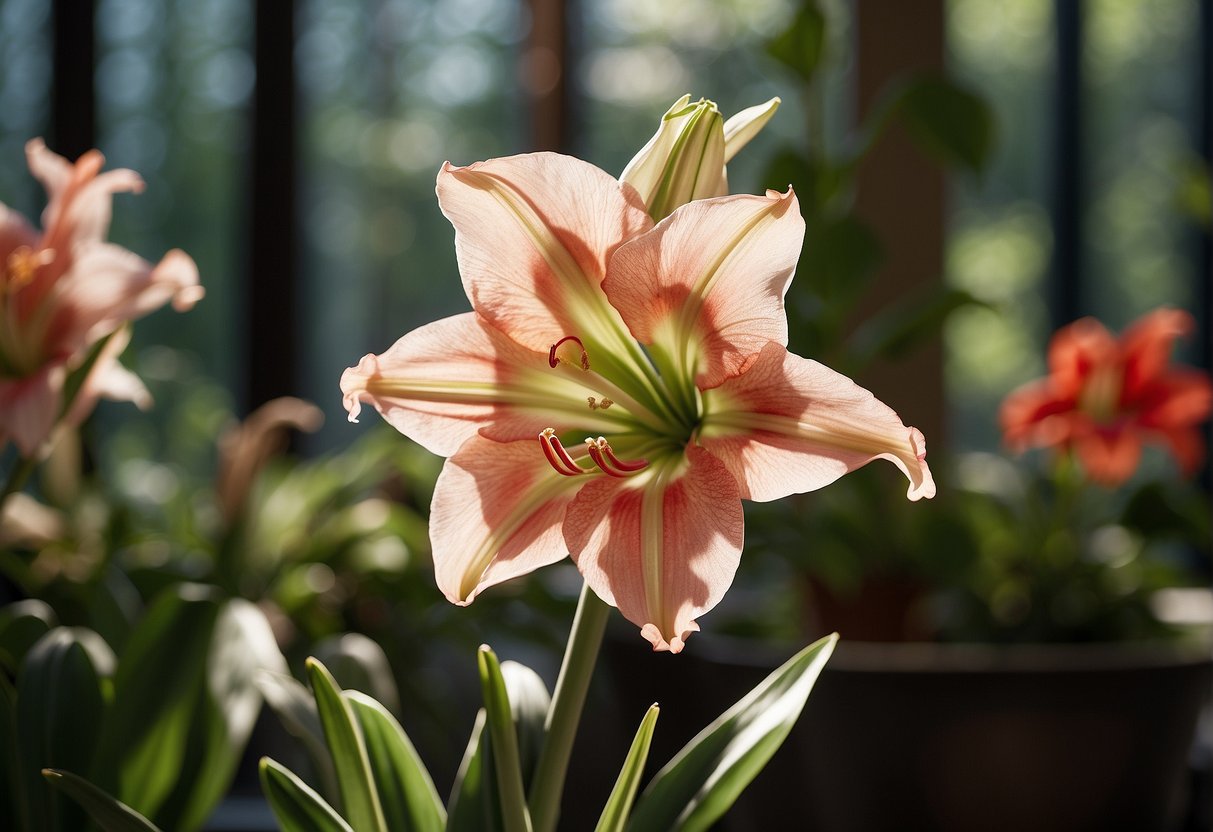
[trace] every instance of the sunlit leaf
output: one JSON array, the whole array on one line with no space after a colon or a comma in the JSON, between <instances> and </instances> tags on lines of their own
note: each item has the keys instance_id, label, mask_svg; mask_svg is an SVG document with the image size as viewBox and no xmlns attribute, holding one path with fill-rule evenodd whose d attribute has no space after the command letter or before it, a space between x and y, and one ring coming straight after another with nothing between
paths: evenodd
<instances>
[{"instance_id":1,"label":"sunlit leaf","mask_svg":"<svg viewBox=\"0 0 1213 832\"><path fill-rule=\"evenodd\" d=\"M92 775L101 787L113 791L120 800L166 828L180 829L176 813L183 803L179 797L163 814L159 813L179 785L191 742L203 739L207 723L197 717L202 704L208 656L221 603L216 589L191 583L173 586L155 599L131 635L116 674L114 706L104 729L99 764Z\"/></svg>"},{"instance_id":2,"label":"sunlit leaf","mask_svg":"<svg viewBox=\"0 0 1213 832\"><path fill-rule=\"evenodd\" d=\"M383 811L377 794L363 735L350 703L325 667L313 658L308 658L306 667L326 739L334 764L345 817L358 832L387 832Z\"/></svg>"},{"instance_id":3,"label":"sunlit leaf","mask_svg":"<svg viewBox=\"0 0 1213 832\"><path fill-rule=\"evenodd\" d=\"M143 816L85 779L66 771L48 768L41 772L47 782L74 801L105 832L160 832L159 828Z\"/></svg>"},{"instance_id":4,"label":"sunlit leaf","mask_svg":"<svg viewBox=\"0 0 1213 832\"><path fill-rule=\"evenodd\" d=\"M649 709L642 720L596 828L596 832L623 832L644 770L659 711L658 705L654 704Z\"/></svg>"},{"instance_id":5,"label":"sunlit leaf","mask_svg":"<svg viewBox=\"0 0 1213 832\"><path fill-rule=\"evenodd\" d=\"M491 649L483 644L478 652L478 662L488 728L492 741L497 784L504 828L508 832L526 832L530 827L525 791L523 785L516 733L508 694L497 658Z\"/></svg>"},{"instance_id":6,"label":"sunlit leaf","mask_svg":"<svg viewBox=\"0 0 1213 832\"><path fill-rule=\"evenodd\" d=\"M320 792L327 800L336 801L339 795L333 763L327 747L315 700L306 687L291 676L281 673L263 672L258 674L255 681L266 702L278 717L287 731L303 743L321 785Z\"/></svg>"},{"instance_id":7,"label":"sunlit leaf","mask_svg":"<svg viewBox=\"0 0 1213 832\"><path fill-rule=\"evenodd\" d=\"M351 704L363 733L372 773L388 828L392 830L422 830L426 832L440 832L446 824L446 812L427 770L409 739L397 721L381 703L357 691L349 691L344 694Z\"/></svg>"},{"instance_id":8,"label":"sunlit leaf","mask_svg":"<svg viewBox=\"0 0 1213 832\"><path fill-rule=\"evenodd\" d=\"M391 711L398 711L400 706L399 693L387 656L377 642L360 633L345 633L321 640L313 651L313 656L324 665L343 689L360 691L383 704Z\"/></svg>"},{"instance_id":9,"label":"sunlit leaf","mask_svg":"<svg viewBox=\"0 0 1213 832\"><path fill-rule=\"evenodd\" d=\"M291 772L270 758L262 757L258 767L263 790L282 832L354 832L351 828L324 799Z\"/></svg>"},{"instance_id":10,"label":"sunlit leaf","mask_svg":"<svg viewBox=\"0 0 1213 832\"><path fill-rule=\"evenodd\" d=\"M821 639L798 653L695 737L653 779L641 797L627 828L633 832L657 832L705 830L724 814L780 746L800 714L816 680L837 642L837 634Z\"/></svg>"},{"instance_id":11,"label":"sunlit leaf","mask_svg":"<svg viewBox=\"0 0 1213 832\"><path fill-rule=\"evenodd\" d=\"M541 677L531 669L517 662L508 661L500 663L518 739L519 758L524 787L528 786L543 747L546 735L545 726L551 697Z\"/></svg>"},{"instance_id":12,"label":"sunlit leaf","mask_svg":"<svg viewBox=\"0 0 1213 832\"><path fill-rule=\"evenodd\" d=\"M485 709L481 708L478 712L465 752L458 770L447 806L447 832L499 832L504 828L497 793L490 740Z\"/></svg>"}]
</instances>

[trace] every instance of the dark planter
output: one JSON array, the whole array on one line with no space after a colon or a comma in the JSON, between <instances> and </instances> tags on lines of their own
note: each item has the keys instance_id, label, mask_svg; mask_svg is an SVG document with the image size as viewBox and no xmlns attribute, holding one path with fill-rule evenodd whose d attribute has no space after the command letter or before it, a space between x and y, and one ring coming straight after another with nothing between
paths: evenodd
<instances>
[{"instance_id":1,"label":"dark planter","mask_svg":"<svg viewBox=\"0 0 1213 832\"><path fill-rule=\"evenodd\" d=\"M1191 817L1189 758L1200 712L1209 697L1213 668L1208 652L1186 652L1163 646L1076 645L1006 647L848 642L841 642L786 743L718 826L726 830L925 830L955 832L1126 830L1175 832ZM665 706L657 727L674 729L661 763L692 733L688 723L700 728L759 681L785 657L759 647L699 635L689 643L675 675L664 661L659 673L631 656L632 669L617 668L620 712L634 711L657 699L679 715L667 725Z\"/></svg>"}]
</instances>

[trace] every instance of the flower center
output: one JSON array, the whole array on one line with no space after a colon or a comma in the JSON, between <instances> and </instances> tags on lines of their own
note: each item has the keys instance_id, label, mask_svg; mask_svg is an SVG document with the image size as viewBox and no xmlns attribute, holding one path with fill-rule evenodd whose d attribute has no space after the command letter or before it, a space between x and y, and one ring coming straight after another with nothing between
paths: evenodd
<instances>
[{"instance_id":1,"label":"flower center","mask_svg":"<svg viewBox=\"0 0 1213 832\"><path fill-rule=\"evenodd\" d=\"M10 253L5 264L4 270L0 275L0 280L3 284L4 291L14 293L30 283L41 266L49 264L54 259L54 251L49 249L35 251L28 246L19 246Z\"/></svg>"},{"instance_id":2,"label":"flower center","mask_svg":"<svg viewBox=\"0 0 1213 832\"><path fill-rule=\"evenodd\" d=\"M1120 369L1114 366L1104 366L1096 369L1091 373L1079 395L1078 407L1091 416L1095 421L1105 424L1113 420L1117 414L1122 382Z\"/></svg>"}]
</instances>

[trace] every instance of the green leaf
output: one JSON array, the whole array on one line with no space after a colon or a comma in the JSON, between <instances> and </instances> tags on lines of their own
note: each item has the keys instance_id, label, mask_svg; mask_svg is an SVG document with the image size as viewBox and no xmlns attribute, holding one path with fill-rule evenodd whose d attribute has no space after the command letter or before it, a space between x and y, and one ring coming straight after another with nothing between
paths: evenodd
<instances>
[{"instance_id":1,"label":"green leaf","mask_svg":"<svg viewBox=\"0 0 1213 832\"><path fill-rule=\"evenodd\" d=\"M337 801L339 794L332 758L329 754L315 701L308 689L294 678L285 674L265 671L256 676L256 683L266 702L275 713L288 732L302 741L321 786L320 792L328 801Z\"/></svg>"},{"instance_id":2,"label":"green leaf","mask_svg":"<svg viewBox=\"0 0 1213 832\"><path fill-rule=\"evenodd\" d=\"M21 819L29 815L28 797L17 778L20 766L17 744L16 709L16 691L6 674L0 671L0 780L7 798L0 800L0 829L20 830L24 828Z\"/></svg>"},{"instance_id":3,"label":"green leaf","mask_svg":"<svg viewBox=\"0 0 1213 832\"><path fill-rule=\"evenodd\" d=\"M766 52L794 72L807 84L813 80L824 55L826 40L826 18L814 0L805 0L787 28L772 39L767 45Z\"/></svg>"},{"instance_id":4,"label":"green leaf","mask_svg":"<svg viewBox=\"0 0 1213 832\"><path fill-rule=\"evenodd\" d=\"M268 757L262 757L258 767L263 790L282 832L354 832L351 828L325 800L291 772Z\"/></svg>"},{"instance_id":5,"label":"green leaf","mask_svg":"<svg viewBox=\"0 0 1213 832\"><path fill-rule=\"evenodd\" d=\"M308 658L306 665L321 722L334 764L345 817L358 832L387 832L383 811L377 794L365 742L351 705L327 669L314 658Z\"/></svg>"},{"instance_id":6,"label":"green leaf","mask_svg":"<svg viewBox=\"0 0 1213 832\"><path fill-rule=\"evenodd\" d=\"M596 828L596 832L623 832L644 770L659 711L657 704L653 704L647 711L638 729L616 782L606 804Z\"/></svg>"},{"instance_id":7,"label":"green leaf","mask_svg":"<svg viewBox=\"0 0 1213 832\"><path fill-rule=\"evenodd\" d=\"M41 772L46 781L78 804L104 832L161 832L159 828L137 812L88 781L67 771L48 768Z\"/></svg>"},{"instance_id":8,"label":"green leaf","mask_svg":"<svg viewBox=\"0 0 1213 832\"><path fill-rule=\"evenodd\" d=\"M545 724L551 701L551 697L542 678L528 667L512 660L501 663L501 671L504 680L518 739L519 758L524 787L528 787L546 738Z\"/></svg>"},{"instance_id":9,"label":"green leaf","mask_svg":"<svg viewBox=\"0 0 1213 832\"><path fill-rule=\"evenodd\" d=\"M311 654L326 667L343 690L358 690L383 704L391 711L398 711L400 706L398 689L386 655L378 643L361 633L345 633L321 640Z\"/></svg>"},{"instance_id":10,"label":"green leaf","mask_svg":"<svg viewBox=\"0 0 1213 832\"><path fill-rule=\"evenodd\" d=\"M181 782L181 770L189 755L191 742L197 742L206 725L198 716L213 633L221 607L216 589L196 584L174 585L157 596L133 632L118 668L112 712L103 732L100 758L91 778L108 790L112 777L118 799L167 828L181 829L171 805L164 815L159 813Z\"/></svg>"},{"instance_id":11,"label":"green leaf","mask_svg":"<svg viewBox=\"0 0 1213 832\"><path fill-rule=\"evenodd\" d=\"M229 788L261 707L262 698L254 680L262 669L284 673L287 667L265 615L257 606L244 599L230 599L223 604L216 619L207 657L204 686L196 702L187 747L176 785L156 816L168 827L183 830L200 828Z\"/></svg>"},{"instance_id":12,"label":"green leaf","mask_svg":"<svg viewBox=\"0 0 1213 832\"><path fill-rule=\"evenodd\" d=\"M640 799L628 827L633 832L667 832L671 830L705 830L725 812L783 742L801 712L815 682L838 641L836 633L818 641L798 653L689 742L654 778Z\"/></svg>"},{"instance_id":13,"label":"green leaf","mask_svg":"<svg viewBox=\"0 0 1213 832\"><path fill-rule=\"evenodd\" d=\"M348 691L343 694L350 702L363 733L371 769L388 828L394 830L422 830L430 832L441 832L446 823L446 812L428 772L407 735L389 711L380 703L365 694L355 691Z\"/></svg>"},{"instance_id":14,"label":"green leaf","mask_svg":"<svg viewBox=\"0 0 1213 832\"><path fill-rule=\"evenodd\" d=\"M486 716L494 753L494 764L504 827L507 832L526 832L531 829L521 771L517 738L509 698L498 660L488 645L482 645L478 652L478 664L485 705Z\"/></svg>"},{"instance_id":15,"label":"green leaf","mask_svg":"<svg viewBox=\"0 0 1213 832\"><path fill-rule=\"evenodd\" d=\"M944 78L919 77L910 81L901 91L899 112L910 134L929 152L945 163L968 169L971 173L980 174L988 163L994 146L995 124L991 109L984 99Z\"/></svg>"},{"instance_id":16,"label":"green leaf","mask_svg":"<svg viewBox=\"0 0 1213 832\"><path fill-rule=\"evenodd\" d=\"M52 608L43 601L35 599L27 599L6 605L0 612L0 670L8 670L14 678L22 660L34 643L59 622Z\"/></svg>"},{"instance_id":17,"label":"green leaf","mask_svg":"<svg viewBox=\"0 0 1213 832\"><path fill-rule=\"evenodd\" d=\"M455 779L447 807L447 832L498 832L503 829L500 805L496 797L495 777L490 738L486 730L487 720L485 708L478 711L471 735Z\"/></svg>"},{"instance_id":18,"label":"green leaf","mask_svg":"<svg viewBox=\"0 0 1213 832\"><path fill-rule=\"evenodd\" d=\"M85 816L78 806L51 790L41 775L42 768L59 767L83 771L91 766L106 711L105 690L114 671L115 657L106 643L94 632L80 628L59 627L47 632L29 651L22 666L16 690L16 722L19 775L16 781L25 792L26 828L40 832L77 830L85 826Z\"/></svg>"}]
</instances>

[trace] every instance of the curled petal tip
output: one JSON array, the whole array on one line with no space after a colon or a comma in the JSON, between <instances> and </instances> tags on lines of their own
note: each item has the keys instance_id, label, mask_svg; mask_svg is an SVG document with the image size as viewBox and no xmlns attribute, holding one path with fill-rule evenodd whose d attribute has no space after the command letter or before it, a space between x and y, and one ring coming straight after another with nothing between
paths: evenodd
<instances>
[{"instance_id":1,"label":"curled petal tip","mask_svg":"<svg viewBox=\"0 0 1213 832\"><path fill-rule=\"evenodd\" d=\"M909 442L919 464L916 470L909 470L910 485L907 491L907 498L913 502L924 498L930 499L936 495L936 486L929 468L926 462L926 439L919 429L912 427L909 430Z\"/></svg>"},{"instance_id":2,"label":"curled petal tip","mask_svg":"<svg viewBox=\"0 0 1213 832\"><path fill-rule=\"evenodd\" d=\"M674 635L667 640L658 626L648 622L641 628L641 635L652 644L654 652L669 652L673 654L680 653L685 646L686 639L694 632L699 631L699 627L695 622L691 622L681 631L680 635Z\"/></svg>"},{"instance_id":3,"label":"curled petal tip","mask_svg":"<svg viewBox=\"0 0 1213 832\"><path fill-rule=\"evenodd\" d=\"M339 384L343 394L343 404L348 414L348 421L357 423L361 408L361 396L366 392L368 381L378 374L378 364L377 357L373 354L367 354L362 358L357 366L348 368L343 373Z\"/></svg>"}]
</instances>

